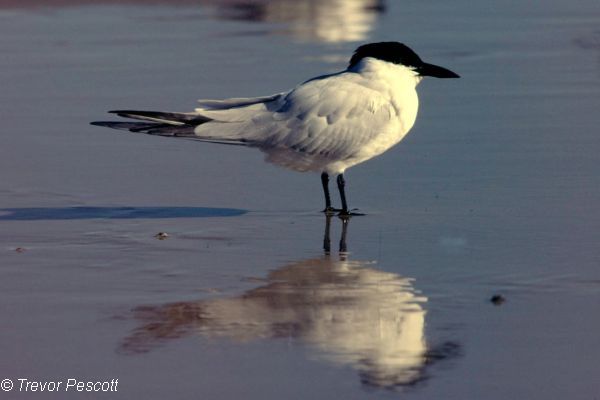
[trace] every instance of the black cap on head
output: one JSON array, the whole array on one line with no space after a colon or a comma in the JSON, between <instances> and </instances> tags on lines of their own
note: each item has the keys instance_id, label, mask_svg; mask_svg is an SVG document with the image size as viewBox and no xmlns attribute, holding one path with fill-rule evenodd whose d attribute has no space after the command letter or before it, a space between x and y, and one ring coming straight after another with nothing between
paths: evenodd
<instances>
[{"instance_id":1,"label":"black cap on head","mask_svg":"<svg viewBox=\"0 0 600 400\"><path fill-rule=\"evenodd\" d=\"M349 67L352 67L364 58L370 57L397 64L416 67L423 63L419 56L414 51L404 44L397 42L380 42L376 43L371 43L360 46L355 51L350 61Z\"/></svg>"},{"instance_id":2,"label":"black cap on head","mask_svg":"<svg viewBox=\"0 0 600 400\"><path fill-rule=\"evenodd\" d=\"M348 69L354 66L363 59L369 57L414 68L421 76L431 76L441 78L457 78L460 76L445 68L423 62L419 56L411 49L402 43L396 42L377 42L363 45L357 48L350 60Z\"/></svg>"}]
</instances>

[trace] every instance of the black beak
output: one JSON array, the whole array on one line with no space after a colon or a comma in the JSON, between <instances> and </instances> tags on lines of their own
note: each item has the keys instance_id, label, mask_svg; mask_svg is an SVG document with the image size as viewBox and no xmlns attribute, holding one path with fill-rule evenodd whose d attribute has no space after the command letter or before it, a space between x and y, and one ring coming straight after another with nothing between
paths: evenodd
<instances>
[{"instance_id":1,"label":"black beak","mask_svg":"<svg viewBox=\"0 0 600 400\"><path fill-rule=\"evenodd\" d=\"M423 63L422 65L416 68L416 69L420 76L429 76L439 78L459 78L459 75L447 69L433 64Z\"/></svg>"}]
</instances>

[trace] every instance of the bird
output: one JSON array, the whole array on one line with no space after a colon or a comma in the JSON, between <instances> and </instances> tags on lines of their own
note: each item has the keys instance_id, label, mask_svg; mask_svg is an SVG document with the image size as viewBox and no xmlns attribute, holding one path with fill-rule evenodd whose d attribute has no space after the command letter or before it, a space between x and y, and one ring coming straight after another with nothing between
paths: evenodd
<instances>
[{"instance_id":1,"label":"bird","mask_svg":"<svg viewBox=\"0 0 600 400\"><path fill-rule=\"evenodd\" d=\"M136 122L94 121L94 125L153 135L191 139L199 141L253 147L265 153L265 161L294 171L320 173L322 187L325 199L324 213L347 217L361 214L349 208L346 196L344 174L347 169L381 154L401 141L415 124L419 103L416 87L424 77L459 78L458 74L440 66L424 62L413 50L403 43L393 41L363 44L354 51L345 70L312 78L287 91L260 97L217 100L198 100L198 107L190 112L139 111L125 109L108 112ZM333 208L329 188L329 176L335 176L342 208Z\"/></svg>"}]
</instances>

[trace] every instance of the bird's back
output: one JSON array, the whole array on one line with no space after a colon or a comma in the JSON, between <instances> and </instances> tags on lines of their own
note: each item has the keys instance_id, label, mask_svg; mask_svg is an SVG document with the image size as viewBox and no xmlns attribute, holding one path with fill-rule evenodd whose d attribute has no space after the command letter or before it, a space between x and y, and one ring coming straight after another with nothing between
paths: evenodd
<instances>
[{"instance_id":1,"label":"bird's back","mask_svg":"<svg viewBox=\"0 0 600 400\"><path fill-rule=\"evenodd\" d=\"M256 99L235 99L218 102L201 103L202 107L195 111L213 120L198 126L195 131L199 137L221 136L232 140L237 139L259 148L267 154L267 161L292 169L302 171L325 171L331 173L340 173L347 168L381 153L401 140L414 123L418 105L414 81L399 80L392 71L377 69L378 65L365 65L363 70L347 71L310 80L285 93Z\"/></svg>"}]
</instances>

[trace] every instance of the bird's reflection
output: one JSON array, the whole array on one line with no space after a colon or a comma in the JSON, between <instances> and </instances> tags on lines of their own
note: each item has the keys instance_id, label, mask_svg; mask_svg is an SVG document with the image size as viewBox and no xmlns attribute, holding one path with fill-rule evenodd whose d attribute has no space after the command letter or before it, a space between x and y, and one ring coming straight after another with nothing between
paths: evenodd
<instances>
[{"instance_id":1,"label":"bird's reflection","mask_svg":"<svg viewBox=\"0 0 600 400\"><path fill-rule=\"evenodd\" d=\"M315 357L339 365L350 366L359 372L363 385L389 388L413 384L423 379L426 365L436 357L427 347L424 334L427 299L415 290L411 279L376 269L373 262L348 260L346 241L349 219L343 220L339 255L331 255L329 234L332 217L326 217L324 244L325 256L303 260L276 269L267 276L265 284L235 297L139 307L133 311L140 324L121 344L120 351L129 354L146 352L171 340L194 334L209 338L226 338L240 342L280 338L293 339L308 345Z\"/></svg>"},{"instance_id":2,"label":"bird's reflection","mask_svg":"<svg viewBox=\"0 0 600 400\"><path fill-rule=\"evenodd\" d=\"M365 40L375 25L378 15L385 10L384 0L266 0L224 1L204 0L205 4L216 4L220 17L228 19L235 19L286 24L284 31L299 40L333 43L359 41Z\"/></svg>"},{"instance_id":3,"label":"bird's reflection","mask_svg":"<svg viewBox=\"0 0 600 400\"><path fill-rule=\"evenodd\" d=\"M385 9L384 0L56 0L52 1L44 0L0 0L0 9L48 7L63 7L99 4L138 5L150 5L187 6L191 8L200 5L214 10L213 15L218 19L238 20L273 23L282 25L275 32L287 34L301 41L333 43L365 41L373 29L378 17Z\"/></svg>"}]
</instances>

